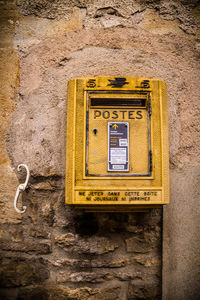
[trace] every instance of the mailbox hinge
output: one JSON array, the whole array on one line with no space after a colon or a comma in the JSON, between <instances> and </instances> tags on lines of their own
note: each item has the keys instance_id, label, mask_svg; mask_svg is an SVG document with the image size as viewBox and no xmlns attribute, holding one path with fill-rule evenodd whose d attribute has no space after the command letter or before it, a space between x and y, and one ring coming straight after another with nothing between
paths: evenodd
<instances>
[{"instance_id":1,"label":"mailbox hinge","mask_svg":"<svg viewBox=\"0 0 200 300\"><path fill-rule=\"evenodd\" d=\"M151 102L151 97L149 94L149 99L148 112L148 116L150 120L150 118L152 113Z\"/></svg>"},{"instance_id":2,"label":"mailbox hinge","mask_svg":"<svg viewBox=\"0 0 200 300\"><path fill-rule=\"evenodd\" d=\"M149 154L149 172L151 175L152 169L152 152L150 149Z\"/></svg>"},{"instance_id":3,"label":"mailbox hinge","mask_svg":"<svg viewBox=\"0 0 200 300\"><path fill-rule=\"evenodd\" d=\"M89 111L86 111L86 151L85 156L86 154L85 158L85 162L86 160L85 165L85 174L87 177L88 173L88 168L87 159L88 151L87 153L88 149L88 137L89 123L88 125L89 119Z\"/></svg>"},{"instance_id":4,"label":"mailbox hinge","mask_svg":"<svg viewBox=\"0 0 200 300\"><path fill-rule=\"evenodd\" d=\"M152 172L152 157L151 142L151 131L150 120L152 113L151 101L151 97L149 93L148 98L149 101L148 106L148 111L149 127L149 174L153 173Z\"/></svg>"}]
</instances>

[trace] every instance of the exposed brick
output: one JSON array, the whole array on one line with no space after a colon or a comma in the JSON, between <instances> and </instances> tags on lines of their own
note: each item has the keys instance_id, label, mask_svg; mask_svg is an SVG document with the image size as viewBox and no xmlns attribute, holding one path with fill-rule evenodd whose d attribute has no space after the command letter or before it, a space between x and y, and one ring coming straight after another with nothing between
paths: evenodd
<instances>
[{"instance_id":1,"label":"exposed brick","mask_svg":"<svg viewBox=\"0 0 200 300\"><path fill-rule=\"evenodd\" d=\"M78 238L78 236L70 233L59 236L58 235L55 239L57 245L65 250L77 252L87 253L94 254L104 254L109 252L113 252L115 249L119 247L119 245L115 242L104 237L100 237L96 236L87 238Z\"/></svg>"},{"instance_id":2,"label":"exposed brick","mask_svg":"<svg viewBox=\"0 0 200 300\"><path fill-rule=\"evenodd\" d=\"M10 243L7 241L2 241L0 247L1 250L8 251L26 252L28 253L47 254L51 252L51 243L49 240L45 242L38 242L34 240L29 239L29 241L18 242L14 242Z\"/></svg>"},{"instance_id":3,"label":"exposed brick","mask_svg":"<svg viewBox=\"0 0 200 300\"><path fill-rule=\"evenodd\" d=\"M132 237L128 239L125 240L126 244L127 253L128 252L143 253L147 253L151 250L151 246L152 247L150 243L146 242L144 238L143 239L139 237L135 236L137 237Z\"/></svg>"},{"instance_id":4,"label":"exposed brick","mask_svg":"<svg viewBox=\"0 0 200 300\"><path fill-rule=\"evenodd\" d=\"M24 286L39 283L45 280L49 277L49 272L47 268L47 264L42 260L44 259L22 259L20 257L7 260L2 262L0 268L0 286L3 287L13 287Z\"/></svg>"},{"instance_id":5,"label":"exposed brick","mask_svg":"<svg viewBox=\"0 0 200 300\"><path fill-rule=\"evenodd\" d=\"M110 272L97 272L99 271L93 272L75 272L77 273L62 271L64 272L60 272L57 277L57 281L58 283L71 282L77 282L75 283L81 282L100 283L111 280L113 277Z\"/></svg>"},{"instance_id":6,"label":"exposed brick","mask_svg":"<svg viewBox=\"0 0 200 300\"><path fill-rule=\"evenodd\" d=\"M127 300L139 300L137 299L146 300L161 300L161 289L158 283L156 285L156 282L146 281L146 282L139 280L134 280L129 284Z\"/></svg>"}]
</instances>

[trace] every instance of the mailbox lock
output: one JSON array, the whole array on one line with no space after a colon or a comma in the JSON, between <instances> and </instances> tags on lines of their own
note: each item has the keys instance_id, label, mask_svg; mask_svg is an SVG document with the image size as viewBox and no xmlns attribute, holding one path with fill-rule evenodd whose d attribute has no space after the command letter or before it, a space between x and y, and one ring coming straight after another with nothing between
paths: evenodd
<instances>
[{"instance_id":1,"label":"mailbox lock","mask_svg":"<svg viewBox=\"0 0 200 300\"><path fill-rule=\"evenodd\" d=\"M93 133L96 135L98 131L97 129L93 129Z\"/></svg>"}]
</instances>

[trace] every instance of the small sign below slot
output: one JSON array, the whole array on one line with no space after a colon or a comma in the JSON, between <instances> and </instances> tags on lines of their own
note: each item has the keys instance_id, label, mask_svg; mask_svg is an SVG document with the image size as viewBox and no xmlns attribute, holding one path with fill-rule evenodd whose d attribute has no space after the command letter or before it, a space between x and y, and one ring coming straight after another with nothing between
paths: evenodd
<instances>
[{"instance_id":1,"label":"small sign below slot","mask_svg":"<svg viewBox=\"0 0 200 300\"><path fill-rule=\"evenodd\" d=\"M120 172L125 171L129 171L129 123L127 122L108 122L108 171L116 171Z\"/></svg>"}]
</instances>

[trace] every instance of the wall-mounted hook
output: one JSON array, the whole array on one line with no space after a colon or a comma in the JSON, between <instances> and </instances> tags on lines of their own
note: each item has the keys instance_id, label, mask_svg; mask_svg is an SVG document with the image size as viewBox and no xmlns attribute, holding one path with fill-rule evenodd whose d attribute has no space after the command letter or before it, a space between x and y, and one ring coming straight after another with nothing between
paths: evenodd
<instances>
[{"instance_id":1,"label":"wall-mounted hook","mask_svg":"<svg viewBox=\"0 0 200 300\"><path fill-rule=\"evenodd\" d=\"M20 192L23 192L25 190L29 180L30 174L29 170L27 165L23 164L20 164L19 166L18 164L17 171L21 171L22 166L23 167L25 168L27 173L25 182L21 184L18 186L14 200L14 207L17 213L24 213L26 210L26 206L23 206L23 210L19 210L16 205L17 205L17 202Z\"/></svg>"}]
</instances>

